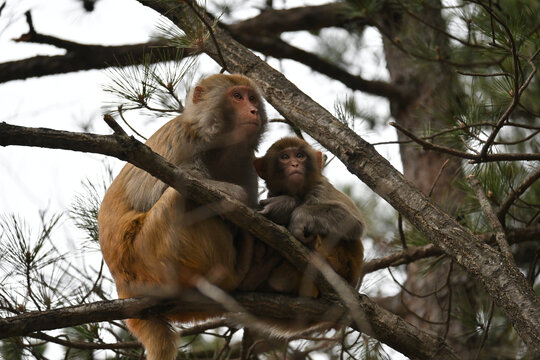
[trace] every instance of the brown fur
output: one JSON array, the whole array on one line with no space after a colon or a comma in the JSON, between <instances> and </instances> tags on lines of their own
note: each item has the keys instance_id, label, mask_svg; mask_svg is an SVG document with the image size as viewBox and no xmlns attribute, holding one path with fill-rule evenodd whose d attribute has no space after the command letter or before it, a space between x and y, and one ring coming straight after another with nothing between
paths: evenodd
<instances>
[{"instance_id":1,"label":"brown fur","mask_svg":"<svg viewBox=\"0 0 540 360\"><path fill-rule=\"evenodd\" d=\"M115 280L119 298L149 295L171 296L193 285L203 276L226 291L235 290L249 268L253 240L248 235L205 207L196 203L142 170L128 163L113 182L104 197L98 216L101 249L105 260ZM241 75L214 75L200 81L188 96L184 113L166 124L147 140L147 145L178 167L197 171L224 191L251 205L257 204L257 177L252 165L255 150L266 123L266 116L260 95L252 81ZM169 318L141 319L130 319L126 321L130 330L145 346L148 360L170 360L175 358L177 339L169 324L170 320L184 321L205 319L214 315L204 313L175 314ZM256 101L237 103L229 96L235 88L255 94ZM247 119L258 124L247 128L240 126Z\"/></svg>"},{"instance_id":2,"label":"brown fur","mask_svg":"<svg viewBox=\"0 0 540 360\"><path fill-rule=\"evenodd\" d=\"M315 251L319 252L328 262L336 272L354 287L359 279L363 258L363 249L361 238L364 227L360 212L352 200L329 183L322 173L322 153L312 148L307 142L298 138L289 137L279 140L271 146L264 157L256 159L254 163L258 174L264 179L269 190L269 199L261 202L265 206L261 212L271 219L279 219L279 223L288 227L293 234ZM276 291L298 293L302 295L316 297L319 292L311 280L305 278L283 259L283 264L274 269L268 280L268 285ZM303 187L293 194L289 191L287 171L279 160L280 154L290 149L304 152L308 158L301 164L305 169Z\"/></svg>"}]
</instances>

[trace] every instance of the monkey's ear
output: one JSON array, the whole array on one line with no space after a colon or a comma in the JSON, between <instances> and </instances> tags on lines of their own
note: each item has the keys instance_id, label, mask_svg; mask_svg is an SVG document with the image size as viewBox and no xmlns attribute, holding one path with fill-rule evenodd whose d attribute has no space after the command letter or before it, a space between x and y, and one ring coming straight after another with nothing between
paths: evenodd
<instances>
[{"instance_id":1,"label":"monkey's ear","mask_svg":"<svg viewBox=\"0 0 540 360\"><path fill-rule=\"evenodd\" d=\"M265 162L263 158L256 158L253 163L254 166L259 177L266 180Z\"/></svg>"},{"instance_id":2,"label":"monkey's ear","mask_svg":"<svg viewBox=\"0 0 540 360\"><path fill-rule=\"evenodd\" d=\"M323 166L323 155L321 151L317 151L316 154L317 166L318 164L319 170L322 170Z\"/></svg>"},{"instance_id":3,"label":"monkey's ear","mask_svg":"<svg viewBox=\"0 0 540 360\"><path fill-rule=\"evenodd\" d=\"M202 101L202 98L205 91L203 87L201 86L196 86L193 93L193 98L192 100L194 104L196 104L201 101Z\"/></svg>"}]
</instances>

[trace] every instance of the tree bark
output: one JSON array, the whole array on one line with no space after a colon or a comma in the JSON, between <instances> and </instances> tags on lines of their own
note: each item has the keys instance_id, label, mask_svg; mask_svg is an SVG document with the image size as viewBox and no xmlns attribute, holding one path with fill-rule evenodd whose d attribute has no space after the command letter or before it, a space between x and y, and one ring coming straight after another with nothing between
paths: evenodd
<instances>
[{"instance_id":1,"label":"tree bark","mask_svg":"<svg viewBox=\"0 0 540 360\"><path fill-rule=\"evenodd\" d=\"M384 35L383 40L386 61L392 85L399 86L412 96L405 102L400 103L393 101L391 105L391 114L400 126L410 130L435 129L443 129L449 127L446 119L451 118L451 114L437 112L443 109L452 109L448 105L459 90L455 89L456 79L454 74L449 71L448 67L436 62L422 62L409 56L396 46L394 42L399 41L405 48L409 45L407 40L416 39L423 43L438 47L443 52L448 48L447 39L435 30L408 15L401 8L396 10L388 8L380 12L378 18L379 28ZM453 347L464 358L470 358L471 344L463 344L464 339L472 339L460 336L466 332L459 320L450 318L451 308L451 295L454 289L472 285L461 266L452 266L451 262L442 262L426 273L423 271L428 264L421 261L407 265L407 279L403 286L408 290L396 295L406 309L405 319L416 326L448 338ZM431 198L440 206L451 213L455 213L465 196L456 184L456 179L462 178L461 159L433 151L425 150L414 144L400 143L400 151L405 177L412 182L425 194L431 194ZM429 23L440 29L445 29L446 25L440 14L441 1L433 0L421 10ZM403 141L410 139L398 130L398 140Z\"/></svg>"}]
</instances>

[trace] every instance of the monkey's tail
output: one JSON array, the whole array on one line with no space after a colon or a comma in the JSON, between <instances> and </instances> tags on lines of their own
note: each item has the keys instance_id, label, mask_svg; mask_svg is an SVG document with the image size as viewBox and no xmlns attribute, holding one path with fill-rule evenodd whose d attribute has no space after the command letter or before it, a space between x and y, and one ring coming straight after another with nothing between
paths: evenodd
<instances>
[{"instance_id":1,"label":"monkey's tail","mask_svg":"<svg viewBox=\"0 0 540 360\"><path fill-rule=\"evenodd\" d=\"M178 337L176 333L165 319L161 318L153 318L149 319L127 319L126 323L131 332L133 333L144 346L146 350L146 360L173 360L176 358L177 350Z\"/></svg>"}]
</instances>

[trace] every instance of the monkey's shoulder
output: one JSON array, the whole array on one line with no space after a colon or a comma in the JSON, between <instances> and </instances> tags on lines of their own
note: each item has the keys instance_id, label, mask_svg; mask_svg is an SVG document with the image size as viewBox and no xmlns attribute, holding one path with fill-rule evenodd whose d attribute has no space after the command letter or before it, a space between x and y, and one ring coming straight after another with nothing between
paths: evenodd
<instances>
[{"instance_id":1,"label":"monkey's shoulder","mask_svg":"<svg viewBox=\"0 0 540 360\"><path fill-rule=\"evenodd\" d=\"M360 212L354 201L347 195L335 187L324 175L308 196L304 199L303 204L310 205L317 205L336 209L342 209L354 216L361 218Z\"/></svg>"}]
</instances>

